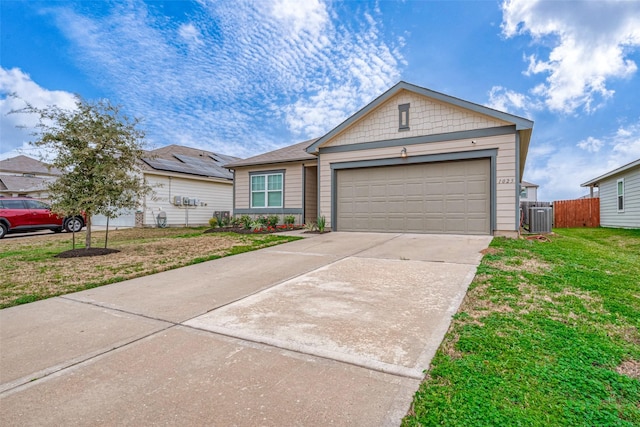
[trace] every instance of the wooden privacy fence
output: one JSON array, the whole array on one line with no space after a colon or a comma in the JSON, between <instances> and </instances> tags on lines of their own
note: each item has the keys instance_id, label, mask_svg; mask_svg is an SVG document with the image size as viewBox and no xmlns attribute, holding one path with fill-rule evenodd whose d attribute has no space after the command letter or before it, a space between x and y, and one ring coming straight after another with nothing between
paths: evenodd
<instances>
[{"instance_id":1,"label":"wooden privacy fence","mask_svg":"<svg viewBox=\"0 0 640 427\"><path fill-rule=\"evenodd\" d=\"M598 227L600 224L600 198L587 198L583 199L558 201L553 201L554 219L554 227L561 228L584 227Z\"/></svg>"}]
</instances>

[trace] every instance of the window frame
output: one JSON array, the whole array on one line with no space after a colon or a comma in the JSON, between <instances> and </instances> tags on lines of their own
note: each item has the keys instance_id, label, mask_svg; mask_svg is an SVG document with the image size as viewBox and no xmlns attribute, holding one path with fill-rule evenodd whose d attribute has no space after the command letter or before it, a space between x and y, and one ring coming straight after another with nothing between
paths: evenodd
<instances>
[{"instance_id":1,"label":"window frame","mask_svg":"<svg viewBox=\"0 0 640 427\"><path fill-rule=\"evenodd\" d=\"M523 199L523 198L526 199L528 198L528 188L529 187L521 186L520 193L520 198Z\"/></svg>"},{"instance_id":2,"label":"window frame","mask_svg":"<svg viewBox=\"0 0 640 427\"><path fill-rule=\"evenodd\" d=\"M250 199L249 203L250 209L279 209L284 208L284 201L285 175L284 170L279 170L277 171L267 171L251 172L249 175L249 193ZM269 176L281 176L280 183L281 181L280 189L276 190L269 190ZM253 188L254 178L258 177L264 177L264 190L254 190ZM280 192L280 205L269 205L269 197L270 193L275 193ZM254 206L254 194L264 194L264 206Z\"/></svg>"},{"instance_id":3,"label":"window frame","mask_svg":"<svg viewBox=\"0 0 640 427\"><path fill-rule=\"evenodd\" d=\"M617 212L623 212L625 211L624 207L625 197L625 185L624 178L621 178L616 181L616 194Z\"/></svg>"},{"instance_id":4,"label":"window frame","mask_svg":"<svg viewBox=\"0 0 640 427\"><path fill-rule=\"evenodd\" d=\"M409 115L410 103L405 103L407 104L402 104L398 105L399 119L399 126L398 131L406 131L410 130L410 117Z\"/></svg>"}]
</instances>

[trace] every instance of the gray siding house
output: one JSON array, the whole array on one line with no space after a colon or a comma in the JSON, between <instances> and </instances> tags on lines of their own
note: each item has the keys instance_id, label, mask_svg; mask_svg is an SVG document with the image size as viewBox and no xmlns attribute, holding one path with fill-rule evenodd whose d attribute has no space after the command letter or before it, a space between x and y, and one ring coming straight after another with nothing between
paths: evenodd
<instances>
[{"instance_id":1,"label":"gray siding house","mask_svg":"<svg viewBox=\"0 0 640 427\"><path fill-rule=\"evenodd\" d=\"M600 205L600 222L602 227L625 228L640 228L640 159L637 160L609 172L603 175L581 184L582 187L590 187L592 191L594 187L599 187Z\"/></svg>"}]
</instances>

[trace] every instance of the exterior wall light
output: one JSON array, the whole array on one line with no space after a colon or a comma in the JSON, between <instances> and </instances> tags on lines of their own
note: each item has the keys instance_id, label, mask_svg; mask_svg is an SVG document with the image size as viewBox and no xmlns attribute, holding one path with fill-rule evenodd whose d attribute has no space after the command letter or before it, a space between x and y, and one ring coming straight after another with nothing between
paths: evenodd
<instances>
[{"instance_id":1,"label":"exterior wall light","mask_svg":"<svg viewBox=\"0 0 640 427\"><path fill-rule=\"evenodd\" d=\"M403 147L401 151L400 156L402 158L406 158L408 156L407 153L406 147Z\"/></svg>"}]
</instances>

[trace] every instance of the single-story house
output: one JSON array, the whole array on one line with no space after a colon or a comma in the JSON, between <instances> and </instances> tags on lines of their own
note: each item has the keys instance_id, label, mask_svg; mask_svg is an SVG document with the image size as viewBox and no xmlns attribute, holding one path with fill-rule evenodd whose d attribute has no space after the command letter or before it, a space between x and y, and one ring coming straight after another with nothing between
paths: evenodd
<instances>
[{"instance_id":1,"label":"single-story house","mask_svg":"<svg viewBox=\"0 0 640 427\"><path fill-rule=\"evenodd\" d=\"M613 170L598 177L581 184L582 187L590 187L590 192L592 196L594 188L599 188L600 206L600 225L604 227L625 228L640 228L640 158L632 162Z\"/></svg>"},{"instance_id":2,"label":"single-story house","mask_svg":"<svg viewBox=\"0 0 640 427\"><path fill-rule=\"evenodd\" d=\"M229 170L221 166L239 158L178 145L169 145L149 152L142 160L140 171L149 185L153 188L153 192L140 201L139 211L122 212L118 217L109 220L110 226L156 226L161 222L166 226L191 226L206 225L216 211L231 213L233 205L233 177ZM97 215L92 217L93 225L106 225L106 217Z\"/></svg>"},{"instance_id":3,"label":"single-story house","mask_svg":"<svg viewBox=\"0 0 640 427\"><path fill-rule=\"evenodd\" d=\"M18 156L6 159L0 161L0 195L7 197L27 196L39 199L46 200L49 196L47 188L49 183L57 178L62 173L57 169L45 163L27 156L20 155Z\"/></svg>"},{"instance_id":4,"label":"single-story house","mask_svg":"<svg viewBox=\"0 0 640 427\"><path fill-rule=\"evenodd\" d=\"M322 137L224 165L234 171L234 214L260 215L264 214L295 215L299 221L310 222L324 216L328 228L335 231L354 231L518 235L520 186L533 126L532 121L401 81L391 88Z\"/></svg>"},{"instance_id":5,"label":"single-story house","mask_svg":"<svg viewBox=\"0 0 640 427\"><path fill-rule=\"evenodd\" d=\"M533 202L537 201L537 190L539 187L539 185L525 181L523 180L520 185L520 202Z\"/></svg>"}]
</instances>

